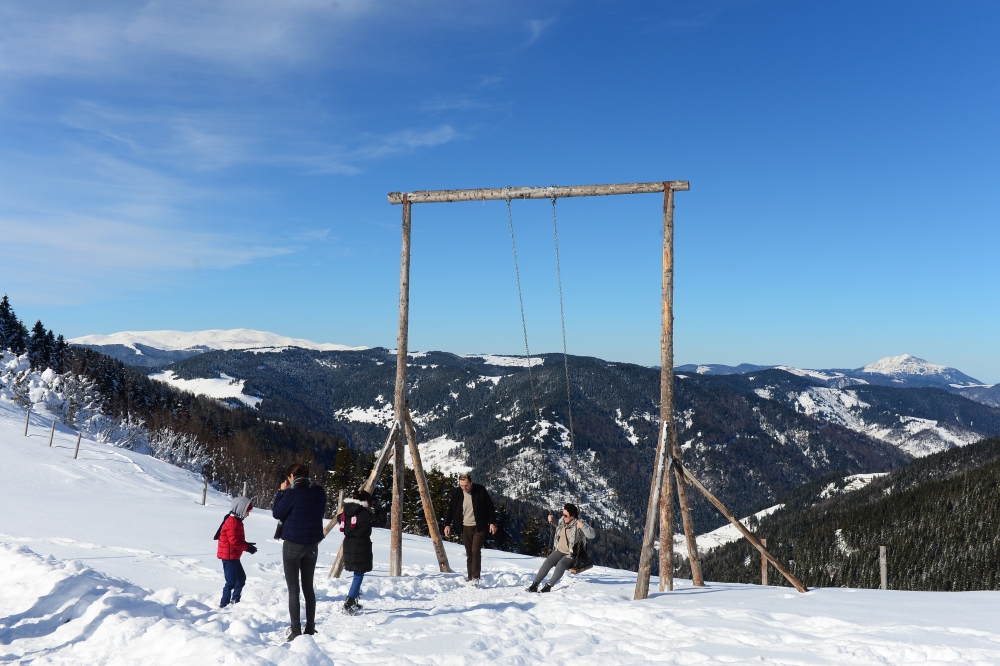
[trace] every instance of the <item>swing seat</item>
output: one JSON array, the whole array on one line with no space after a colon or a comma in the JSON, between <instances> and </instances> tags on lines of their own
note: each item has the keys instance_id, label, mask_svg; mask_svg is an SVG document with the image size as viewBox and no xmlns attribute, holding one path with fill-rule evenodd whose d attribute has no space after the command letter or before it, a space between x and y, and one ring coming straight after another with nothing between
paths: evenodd
<instances>
[{"instance_id":1,"label":"swing seat","mask_svg":"<svg viewBox=\"0 0 1000 666\"><path fill-rule=\"evenodd\" d=\"M570 574L577 575L592 568L594 564L589 563L584 566L577 568L569 568Z\"/></svg>"}]
</instances>

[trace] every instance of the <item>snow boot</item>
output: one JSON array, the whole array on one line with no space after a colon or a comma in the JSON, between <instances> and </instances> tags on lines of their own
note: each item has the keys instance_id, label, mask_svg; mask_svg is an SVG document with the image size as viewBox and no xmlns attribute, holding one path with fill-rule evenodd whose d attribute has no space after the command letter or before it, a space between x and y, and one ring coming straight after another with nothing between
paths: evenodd
<instances>
[{"instance_id":1,"label":"snow boot","mask_svg":"<svg viewBox=\"0 0 1000 666\"><path fill-rule=\"evenodd\" d=\"M343 607L343 613L350 615L356 615L360 608L356 598L348 597L345 600Z\"/></svg>"},{"instance_id":2,"label":"snow boot","mask_svg":"<svg viewBox=\"0 0 1000 666\"><path fill-rule=\"evenodd\" d=\"M527 588L526 587L526 591L532 593L539 593L538 584L534 582Z\"/></svg>"},{"instance_id":3,"label":"snow boot","mask_svg":"<svg viewBox=\"0 0 1000 666\"><path fill-rule=\"evenodd\" d=\"M551 584L546 584L541 588L540 592L542 593L546 593L551 592L552 588Z\"/></svg>"},{"instance_id":4,"label":"snow boot","mask_svg":"<svg viewBox=\"0 0 1000 666\"><path fill-rule=\"evenodd\" d=\"M286 642L290 642L302 634L298 627L288 627L286 630Z\"/></svg>"},{"instance_id":5,"label":"snow boot","mask_svg":"<svg viewBox=\"0 0 1000 666\"><path fill-rule=\"evenodd\" d=\"M314 623L307 622L303 631L304 634L309 635L314 635L316 632Z\"/></svg>"}]
</instances>

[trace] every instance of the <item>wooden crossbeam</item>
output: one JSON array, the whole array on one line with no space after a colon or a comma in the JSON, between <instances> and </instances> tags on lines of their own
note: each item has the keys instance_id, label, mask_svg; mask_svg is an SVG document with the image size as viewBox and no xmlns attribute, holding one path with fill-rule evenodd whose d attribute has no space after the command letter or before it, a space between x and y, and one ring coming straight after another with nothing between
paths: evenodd
<instances>
[{"instance_id":1,"label":"wooden crossbeam","mask_svg":"<svg viewBox=\"0 0 1000 666\"><path fill-rule=\"evenodd\" d=\"M667 187L674 191L689 191L689 181L667 181L661 182L565 186L488 188L448 190L425 190L406 193L406 199L410 204L517 199L544 199L574 197L653 193L663 193ZM403 203L404 192L390 192L388 196L389 203L396 205Z\"/></svg>"}]
</instances>

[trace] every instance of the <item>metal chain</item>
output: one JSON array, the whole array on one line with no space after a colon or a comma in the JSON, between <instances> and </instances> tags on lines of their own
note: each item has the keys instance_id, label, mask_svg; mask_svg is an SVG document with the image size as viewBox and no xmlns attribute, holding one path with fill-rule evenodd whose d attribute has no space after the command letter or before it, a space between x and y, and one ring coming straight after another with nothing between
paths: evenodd
<instances>
[{"instance_id":1,"label":"metal chain","mask_svg":"<svg viewBox=\"0 0 1000 666\"><path fill-rule=\"evenodd\" d=\"M571 401L571 393L568 360L562 285L561 280L561 271L558 234L556 206L556 198L553 194L551 198L555 247L561 323L567 398L568 420L571 455L575 455L575 444L574 440Z\"/></svg>"},{"instance_id":2,"label":"metal chain","mask_svg":"<svg viewBox=\"0 0 1000 666\"><path fill-rule=\"evenodd\" d=\"M527 334L525 314L516 248L516 244L511 209L511 199L508 195L506 200L511 238L520 309L526 353L527 366L532 403L536 418L536 423L541 421L541 415L537 403L533 386L533 380L531 366L532 366Z\"/></svg>"}]
</instances>

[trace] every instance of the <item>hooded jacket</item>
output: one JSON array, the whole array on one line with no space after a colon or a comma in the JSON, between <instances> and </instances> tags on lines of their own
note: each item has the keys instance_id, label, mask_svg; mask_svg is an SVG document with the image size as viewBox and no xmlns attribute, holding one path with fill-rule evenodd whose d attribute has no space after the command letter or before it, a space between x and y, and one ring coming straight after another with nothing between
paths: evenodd
<instances>
[{"instance_id":1,"label":"hooded jacket","mask_svg":"<svg viewBox=\"0 0 1000 666\"><path fill-rule=\"evenodd\" d=\"M248 551L248 545L246 541L243 521L231 512L224 521L220 530L217 552L217 557L222 560L239 560L243 552Z\"/></svg>"},{"instance_id":2,"label":"hooded jacket","mask_svg":"<svg viewBox=\"0 0 1000 666\"><path fill-rule=\"evenodd\" d=\"M344 509L341 517L344 535L343 545L344 551L344 568L355 573L367 573L373 569L373 557L371 537L373 527L384 527L386 520L385 513L372 510L365 506L365 503L355 499L345 499L344 504Z\"/></svg>"},{"instance_id":3,"label":"hooded jacket","mask_svg":"<svg viewBox=\"0 0 1000 666\"><path fill-rule=\"evenodd\" d=\"M290 489L278 492L274 500L272 512L273 517L283 523L281 539L302 545L316 544L323 540L323 519L326 507L326 493L322 486L311 484L309 479L298 478Z\"/></svg>"}]
</instances>

